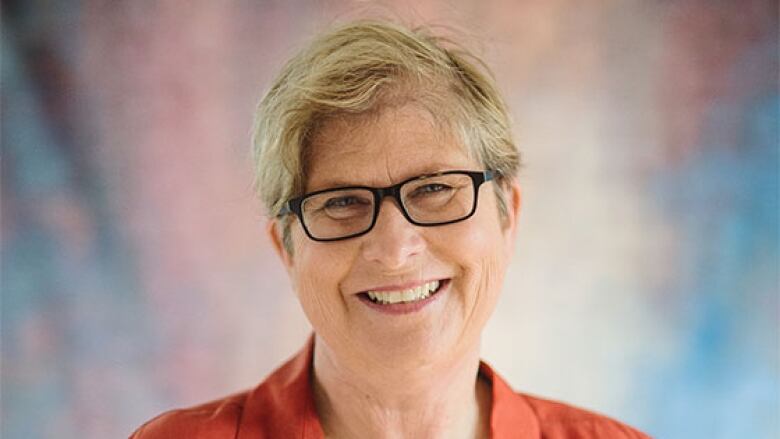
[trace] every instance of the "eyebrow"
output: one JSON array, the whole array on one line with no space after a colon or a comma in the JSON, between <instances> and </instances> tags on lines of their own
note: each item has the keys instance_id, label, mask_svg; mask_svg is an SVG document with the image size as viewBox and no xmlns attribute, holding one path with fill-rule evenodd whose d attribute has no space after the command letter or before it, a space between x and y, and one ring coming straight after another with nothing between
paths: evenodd
<instances>
[{"instance_id":1,"label":"eyebrow","mask_svg":"<svg viewBox=\"0 0 780 439\"><path fill-rule=\"evenodd\" d=\"M464 169L468 168L470 166L456 166L450 165L444 166L437 164L420 168L416 171L408 174L407 176L400 178L395 182L390 184L393 184L413 178L444 172L451 170ZM316 190L307 185L306 190L307 194L309 192L334 188L356 186L362 186L375 187L384 186L384 184L378 185L363 182L359 183L352 181L345 180L335 177L336 178L327 180L322 184L318 184Z\"/></svg>"}]
</instances>

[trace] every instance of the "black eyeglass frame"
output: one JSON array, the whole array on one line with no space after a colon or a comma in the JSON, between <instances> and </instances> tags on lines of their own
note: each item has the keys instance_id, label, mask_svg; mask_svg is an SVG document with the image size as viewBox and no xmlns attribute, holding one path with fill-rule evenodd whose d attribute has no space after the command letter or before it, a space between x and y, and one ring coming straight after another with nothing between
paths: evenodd
<instances>
[{"instance_id":1,"label":"black eyeglass frame","mask_svg":"<svg viewBox=\"0 0 780 439\"><path fill-rule=\"evenodd\" d=\"M281 217L294 213L298 218L306 235L311 239L318 242L328 242L344 240L364 235L372 230L376 223L381 205L384 198L389 196L395 199L397 205L404 216L411 224L424 227L429 227L445 225L463 221L474 215L477 207L479 189L483 183L496 179L500 174L494 170L477 171L457 170L440 172L412 177L394 185L379 188L367 186L350 186L325 189L305 194L289 200L284 204L277 217ZM415 221L408 213L401 198L401 187L407 183L417 180L450 174L462 174L471 177L474 196L472 207L468 214L462 217L444 222L426 223ZM368 190L374 195L374 209L371 223L365 230L346 236L334 238L317 238L311 234L303 218L302 205L307 198L324 193L345 190L353 190L356 189Z\"/></svg>"}]
</instances>

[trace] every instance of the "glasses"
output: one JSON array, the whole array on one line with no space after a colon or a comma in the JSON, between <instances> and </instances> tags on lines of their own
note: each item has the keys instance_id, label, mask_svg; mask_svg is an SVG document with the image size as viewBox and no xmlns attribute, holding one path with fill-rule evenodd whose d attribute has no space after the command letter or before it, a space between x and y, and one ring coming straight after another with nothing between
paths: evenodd
<instances>
[{"instance_id":1,"label":"glasses","mask_svg":"<svg viewBox=\"0 0 780 439\"><path fill-rule=\"evenodd\" d=\"M472 216L476 210L479 188L483 183L495 179L498 174L494 171L473 171L453 170L414 177L392 186L380 188L361 186L356 186L328 189L314 192L289 200L283 207L278 216L294 214L299 218L305 232L310 239L317 241L334 241L352 238L368 233L375 225L383 199L388 196L394 198L405 218L412 224L420 226L436 226L454 223L465 220Z\"/></svg>"}]
</instances>

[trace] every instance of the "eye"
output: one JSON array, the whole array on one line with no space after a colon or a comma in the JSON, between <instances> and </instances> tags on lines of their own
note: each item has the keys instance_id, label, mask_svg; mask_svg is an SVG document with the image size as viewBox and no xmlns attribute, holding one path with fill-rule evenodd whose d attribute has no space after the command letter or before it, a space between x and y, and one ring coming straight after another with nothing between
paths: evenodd
<instances>
[{"instance_id":1,"label":"eye","mask_svg":"<svg viewBox=\"0 0 780 439\"><path fill-rule=\"evenodd\" d=\"M328 199L324 206L327 209L351 207L352 206L369 204L366 200L356 196L342 196Z\"/></svg>"},{"instance_id":2,"label":"eye","mask_svg":"<svg viewBox=\"0 0 780 439\"><path fill-rule=\"evenodd\" d=\"M414 189L412 196L422 196L440 193L448 191L454 189L450 186L445 184L439 183L431 183L429 184L422 185Z\"/></svg>"}]
</instances>

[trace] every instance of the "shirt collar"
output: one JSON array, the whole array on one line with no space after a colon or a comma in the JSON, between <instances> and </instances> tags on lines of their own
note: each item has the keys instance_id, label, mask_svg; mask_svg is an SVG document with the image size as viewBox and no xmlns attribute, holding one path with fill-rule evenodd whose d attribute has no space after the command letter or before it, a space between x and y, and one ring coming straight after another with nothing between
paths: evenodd
<instances>
[{"instance_id":1,"label":"shirt collar","mask_svg":"<svg viewBox=\"0 0 780 439\"><path fill-rule=\"evenodd\" d=\"M514 438L519 439L535 439L541 437L540 426L536 414L526 400L512 389L505 380L498 375L489 365L480 361L479 373L492 384L492 396L490 420L490 437L494 439Z\"/></svg>"},{"instance_id":2,"label":"shirt collar","mask_svg":"<svg viewBox=\"0 0 780 439\"><path fill-rule=\"evenodd\" d=\"M274 372L248 395L239 424L237 439L255 439L259 437L278 437L308 439L320 439L325 437L318 418L314 404L312 374L314 336L312 335L303 349L291 359Z\"/></svg>"}]
</instances>

